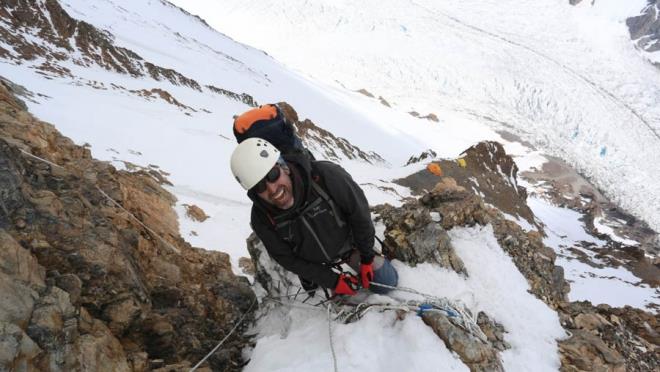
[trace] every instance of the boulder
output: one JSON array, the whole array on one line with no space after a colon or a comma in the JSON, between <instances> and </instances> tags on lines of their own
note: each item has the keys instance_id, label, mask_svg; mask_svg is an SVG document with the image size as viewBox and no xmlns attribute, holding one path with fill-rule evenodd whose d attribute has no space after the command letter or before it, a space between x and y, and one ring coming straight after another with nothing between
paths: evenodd
<instances>
[{"instance_id":1,"label":"boulder","mask_svg":"<svg viewBox=\"0 0 660 372\"><path fill-rule=\"evenodd\" d=\"M186 210L186 216L187 216L194 221L199 222L203 222L209 218L209 216L199 207L195 205L192 205L184 204L184 206Z\"/></svg>"},{"instance_id":2,"label":"boulder","mask_svg":"<svg viewBox=\"0 0 660 372\"><path fill-rule=\"evenodd\" d=\"M7 371L35 370L37 369L33 361L42 351L39 347L21 328L14 324L0 321L0 370Z\"/></svg>"},{"instance_id":3,"label":"boulder","mask_svg":"<svg viewBox=\"0 0 660 372\"><path fill-rule=\"evenodd\" d=\"M501 361L495 348L451 322L447 316L438 312L423 313L422 319L444 342L448 349L456 353L472 372L483 371L504 371Z\"/></svg>"}]
</instances>

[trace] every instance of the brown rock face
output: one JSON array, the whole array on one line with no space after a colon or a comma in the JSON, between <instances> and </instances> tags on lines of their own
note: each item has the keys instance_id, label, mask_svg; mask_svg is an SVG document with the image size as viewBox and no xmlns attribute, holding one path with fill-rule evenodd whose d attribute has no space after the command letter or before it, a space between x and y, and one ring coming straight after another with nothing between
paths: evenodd
<instances>
[{"instance_id":1,"label":"brown rock face","mask_svg":"<svg viewBox=\"0 0 660 372\"><path fill-rule=\"evenodd\" d=\"M198 362L253 304L254 296L246 280L234 276L227 254L190 247L179 235L176 215L171 207L176 200L148 174L119 172L109 165L92 159L88 149L75 145L48 124L38 121L25 111L4 85L0 84L0 246L0 370L82 370L143 371L158 365L166 369L172 364L184 369ZM242 359L241 349L247 341L238 331L228 340L222 350L209 359L208 365L214 370L238 370Z\"/></svg>"},{"instance_id":2,"label":"brown rock face","mask_svg":"<svg viewBox=\"0 0 660 372\"><path fill-rule=\"evenodd\" d=\"M432 214L427 210L420 208L393 208L388 206L374 208L387 227L383 248L383 252L389 259L396 259L414 265L424 262L436 263L443 267L451 269L459 273L467 275L463 262L456 254L446 231L441 224L433 220Z\"/></svg>"},{"instance_id":3,"label":"brown rock face","mask_svg":"<svg viewBox=\"0 0 660 372\"><path fill-rule=\"evenodd\" d=\"M619 308L613 308L606 305L600 305L595 307L588 302L576 302L563 305L560 313L562 324L571 333L571 337L559 342L560 349L562 356L562 371L654 371L660 369L660 315L653 315L641 310L629 307Z\"/></svg>"}]
</instances>

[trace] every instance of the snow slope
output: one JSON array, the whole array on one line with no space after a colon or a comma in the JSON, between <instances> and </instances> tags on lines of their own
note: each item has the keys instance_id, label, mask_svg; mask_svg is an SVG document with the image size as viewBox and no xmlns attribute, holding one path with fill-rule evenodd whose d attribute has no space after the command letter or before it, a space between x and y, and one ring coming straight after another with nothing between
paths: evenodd
<instances>
[{"instance_id":1,"label":"snow slope","mask_svg":"<svg viewBox=\"0 0 660 372\"><path fill-rule=\"evenodd\" d=\"M231 0L220 2L206 1L193 2L174 1L203 16L211 25L237 39L263 49L285 64L330 84L339 84L355 90L363 88L386 99L400 111L434 112L442 118L458 114L498 128L513 130L540 148L567 161L589 177L614 200L646 221L656 230L660 228L660 171L660 73L637 53L629 39L624 18L637 14L645 5L645 0L624 1L602 0L573 7L563 0L500 0L496 1L456 0L445 1L417 0L318 1L294 0L279 1ZM448 126L460 124L447 120Z\"/></svg>"}]
</instances>

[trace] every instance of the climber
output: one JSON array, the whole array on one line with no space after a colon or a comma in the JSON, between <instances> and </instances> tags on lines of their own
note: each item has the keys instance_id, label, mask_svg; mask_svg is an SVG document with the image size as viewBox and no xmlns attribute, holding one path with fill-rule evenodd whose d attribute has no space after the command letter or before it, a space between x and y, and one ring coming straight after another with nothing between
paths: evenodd
<instances>
[{"instance_id":1,"label":"climber","mask_svg":"<svg viewBox=\"0 0 660 372\"><path fill-rule=\"evenodd\" d=\"M367 200L362 190L342 167L329 161L316 161L301 153L281 155L280 151L267 141L260 138L249 138L238 144L231 157L231 171L252 200L251 225L256 234L264 244L269 255L284 268L298 275L304 288L311 292L320 286L329 289L333 289L335 294L354 295L361 286L377 293L387 293L387 288L370 285L371 281L395 287L398 281L398 274L388 260L375 254L373 248L375 232ZM360 276L333 271L341 263L347 263Z\"/></svg>"}]
</instances>

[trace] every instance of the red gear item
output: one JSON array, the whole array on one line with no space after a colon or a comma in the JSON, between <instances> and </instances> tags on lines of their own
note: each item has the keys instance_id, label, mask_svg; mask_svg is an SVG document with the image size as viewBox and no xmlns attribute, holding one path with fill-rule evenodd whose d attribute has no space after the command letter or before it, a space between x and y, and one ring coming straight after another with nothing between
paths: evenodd
<instances>
[{"instance_id":1,"label":"red gear item","mask_svg":"<svg viewBox=\"0 0 660 372\"><path fill-rule=\"evenodd\" d=\"M335 294L344 295L354 295L357 293L358 285L358 280L355 276L348 274L340 274L336 286L334 290Z\"/></svg>"},{"instance_id":2,"label":"red gear item","mask_svg":"<svg viewBox=\"0 0 660 372\"><path fill-rule=\"evenodd\" d=\"M370 283L373 279L374 277L373 262L372 263L364 264L364 263L360 265L360 274L362 286L363 288L368 289L370 285Z\"/></svg>"}]
</instances>

